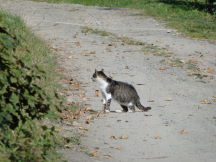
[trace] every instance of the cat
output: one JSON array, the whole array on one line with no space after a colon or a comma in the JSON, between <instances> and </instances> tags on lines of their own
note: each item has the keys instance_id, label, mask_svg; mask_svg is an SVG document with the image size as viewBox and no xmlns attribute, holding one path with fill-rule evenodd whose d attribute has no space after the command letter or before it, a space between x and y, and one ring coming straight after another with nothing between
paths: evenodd
<instances>
[{"instance_id":1,"label":"cat","mask_svg":"<svg viewBox=\"0 0 216 162\"><path fill-rule=\"evenodd\" d=\"M133 86L127 83L119 81L114 80L109 77L105 75L104 70L98 71L95 68L95 71L92 77L92 80L98 82L100 86L101 94L102 92L103 104L103 112L110 112L110 106L112 99L116 100L121 106L123 110L121 111L124 112L131 112L135 112L135 106L142 111L147 111L151 109L151 107L144 107L140 102L140 98L137 92Z\"/></svg>"}]
</instances>

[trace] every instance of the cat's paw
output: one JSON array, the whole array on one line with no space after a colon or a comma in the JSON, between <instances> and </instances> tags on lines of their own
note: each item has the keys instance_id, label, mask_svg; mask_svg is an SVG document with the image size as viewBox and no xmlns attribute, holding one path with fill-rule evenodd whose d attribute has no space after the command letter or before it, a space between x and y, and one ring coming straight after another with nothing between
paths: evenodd
<instances>
[{"instance_id":1,"label":"cat's paw","mask_svg":"<svg viewBox=\"0 0 216 162\"><path fill-rule=\"evenodd\" d=\"M110 112L110 110L105 110L105 114L106 113Z\"/></svg>"},{"instance_id":2,"label":"cat's paw","mask_svg":"<svg viewBox=\"0 0 216 162\"><path fill-rule=\"evenodd\" d=\"M124 111L122 110L115 110L116 113L120 113Z\"/></svg>"},{"instance_id":3,"label":"cat's paw","mask_svg":"<svg viewBox=\"0 0 216 162\"><path fill-rule=\"evenodd\" d=\"M134 113L136 111L134 110L128 110L129 113Z\"/></svg>"}]
</instances>

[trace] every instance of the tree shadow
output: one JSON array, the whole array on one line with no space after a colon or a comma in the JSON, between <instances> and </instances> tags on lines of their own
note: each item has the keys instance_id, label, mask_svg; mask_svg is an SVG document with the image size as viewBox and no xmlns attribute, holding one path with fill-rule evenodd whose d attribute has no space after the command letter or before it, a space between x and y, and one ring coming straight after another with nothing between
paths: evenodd
<instances>
[{"instance_id":1,"label":"tree shadow","mask_svg":"<svg viewBox=\"0 0 216 162\"><path fill-rule=\"evenodd\" d=\"M180 8L184 10L188 10L195 9L209 13L213 15L216 15L216 4L213 2L216 2L216 0L212 0L214 1L211 3L207 3L198 1L194 1L178 0L158 0L158 2L164 3L172 5L173 8Z\"/></svg>"}]
</instances>

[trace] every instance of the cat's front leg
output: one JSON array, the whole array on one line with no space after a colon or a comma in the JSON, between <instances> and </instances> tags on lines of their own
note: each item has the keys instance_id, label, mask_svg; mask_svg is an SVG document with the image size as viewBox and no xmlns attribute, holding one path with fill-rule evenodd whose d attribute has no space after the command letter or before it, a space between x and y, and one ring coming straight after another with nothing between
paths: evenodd
<instances>
[{"instance_id":1,"label":"cat's front leg","mask_svg":"<svg viewBox=\"0 0 216 162\"><path fill-rule=\"evenodd\" d=\"M102 99L103 104L103 108L102 109L105 114L106 107L106 103L107 103L105 98Z\"/></svg>"},{"instance_id":2,"label":"cat's front leg","mask_svg":"<svg viewBox=\"0 0 216 162\"><path fill-rule=\"evenodd\" d=\"M106 102L107 104L106 98L106 94L105 96L104 92L102 92L102 99L103 105L102 109L104 113L106 109Z\"/></svg>"},{"instance_id":3,"label":"cat's front leg","mask_svg":"<svg viewBox=\"0 0 216 162\"><path fill-rule=\"evenodd\" d=\"M110 106L112 99L111 94L107 94L106 97L106 105L105 112L110 112Z\"/></svg>"}]
</instances>

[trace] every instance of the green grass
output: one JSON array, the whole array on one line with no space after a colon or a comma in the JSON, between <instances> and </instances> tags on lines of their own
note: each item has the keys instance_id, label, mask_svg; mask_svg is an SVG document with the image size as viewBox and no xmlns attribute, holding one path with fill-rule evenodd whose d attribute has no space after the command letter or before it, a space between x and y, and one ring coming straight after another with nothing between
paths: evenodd
<instances>
[{"instance_id":1,"label":"green grass","mask_svg":"<svg viewBox=\"0 0 216 162\"><path fill-rule=\"evenodd\" d=\"M36 1L45 1L55 3L71 3L87 5L92 5L109 7L114 8L121 8L125 7L129 8L138 9L148 15L153 16L158 19L166 22L168 26L175 28L187 36L204 39L216 40L216 9L211 12L211 14L205 10L204 0L199 0L197 4L192 0L175 1L173 0L33 0Z\"/></svg>"},{"instance_id":2,"label":"green grass","mask_svg":"<svg viewBox=\"0 0 216 162\"><path fill-rule=\"evenodd\" d=\"M168 52L167 51L165 48L161 48L155 45L150 44L138 41L128 37L122 36L120 36L116 35L116 34L101 30L89 28L90 27L83 27L82 29L82 33L87 33L96 34L101 36L108 37L115 40L119 40L128 45L135 45L140 46L143 48L140 50L144 52L144 54L152 54L156 56L170 57L172 54Z\"/></svg>"},{"instance_id":3,"label":"green grass","mask_svg":"<svg viewBox=\"0 0 216 162\"><path fill-rule=\"evenodd\" d=\"M56 117L57 111L63 107L61 97L59 97L57 93L58 89L57 80L55 69L55 62L53 57L45 42L36 37L24 24L20 18L1 11L0 12L0 93L0 161L30 161L34 162L39 161L61 161L60 156L55 150L62 140L53 126L51 129L43 124L43 118L46 117L52 116L52 118Z\"/></svg>"}]
</instances>

